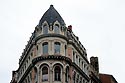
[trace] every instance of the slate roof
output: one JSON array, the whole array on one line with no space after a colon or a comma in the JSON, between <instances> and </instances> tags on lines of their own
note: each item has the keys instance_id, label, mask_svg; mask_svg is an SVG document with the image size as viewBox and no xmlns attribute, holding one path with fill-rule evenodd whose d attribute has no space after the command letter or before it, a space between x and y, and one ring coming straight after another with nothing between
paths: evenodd
<instances>
[{"instance_id":1,"label":"slate roof","mask_svg":"<svg viewBox=\"0 0 125 83\"><path fill-rule=\"evenodd\" d=\"M53 6L54 5L50 5L50 7L44 14L39 22L39 26L41 26L44 21L47 21L50 26L51 22L52 24L56 21L58 21L63 27L65 24L65 23L61 16L60 15Z\"/></svg>"}]
</instances>

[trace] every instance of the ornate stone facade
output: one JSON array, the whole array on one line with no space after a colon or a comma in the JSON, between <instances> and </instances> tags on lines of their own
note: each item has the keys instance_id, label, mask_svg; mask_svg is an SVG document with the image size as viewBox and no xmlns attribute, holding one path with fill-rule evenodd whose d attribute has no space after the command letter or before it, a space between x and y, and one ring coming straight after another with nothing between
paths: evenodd
<instances>
[{"instance_id":1,"label":"ornate stone facade","mask_svg":"<svg viewBox=\"0 0 125 83\"><path fill-rule=\"evenodd\" d=\"M99 79L98 72L99 74L98 63L98 58L92 57L90 64L87 58L87 55L86 50L79 40L79 38L75 35L73 34L72 27L71 25L67 27L66 26L64 21L60 15L55 9L52 4L50 7L45 13L41 19L39 23L36 27L25 48L23 53L19 60L19 68L15 71L13 71L13 75L12 78L11 83L101 83ZM92 61L95 59L96 59L96 62Z\"/></svg>"}]
</instances>

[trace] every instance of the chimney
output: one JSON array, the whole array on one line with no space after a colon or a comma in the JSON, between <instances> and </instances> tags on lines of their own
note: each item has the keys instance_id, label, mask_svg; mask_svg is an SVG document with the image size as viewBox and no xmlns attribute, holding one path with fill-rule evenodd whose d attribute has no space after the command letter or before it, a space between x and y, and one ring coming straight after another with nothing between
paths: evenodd
<instances>
[{"instance_id":1,"label":"chimney","mask_svg":"<svg viewBox=\"0 0 125 83\"><path fill-rule=\"evenodd\" d=\"M90 60L90 64L93 68L96 73L98 74L99 72L99 66L98 61L98 57L91 57Z\"/></svg>"},{"instance_id":2,"label":"chimney","mask_svg":"<svg viewBox=\"0 0 125 83\"><path fill-rule=\"evenodd\" d=\"M69 25L68 27L68 31L72 32L72 25Z\"/></svg>"}]
</instances>

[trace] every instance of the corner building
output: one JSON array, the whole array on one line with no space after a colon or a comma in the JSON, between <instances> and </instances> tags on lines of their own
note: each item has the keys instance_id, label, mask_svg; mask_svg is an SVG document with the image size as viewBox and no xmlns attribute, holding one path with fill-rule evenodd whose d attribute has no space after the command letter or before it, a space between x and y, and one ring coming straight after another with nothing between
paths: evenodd
<instances>
[{"instance_id":1,"label":"corner building","mask_svg":"<svg viewBox=\"0 0 125 83\"><path fill-rule=\"evenodd\" d=\"M93 64L90 64L87 58L87 55L86 50L79 40L79 38L73 34L71 25L67 27L64 21L60 15L53 6L52 4L50 7L44 14L40 20L38 25L36 26L34 31L31 36L29 41L24 50L19 60L19 68L15 71L13 71L12 75L12 79L10 83L100 83L98 74L98 64L95 65L97 66L92 66L96 64L92 62L91 63ZM93 70L95 67L97 70Z\"/></svg>"}]
</instances>

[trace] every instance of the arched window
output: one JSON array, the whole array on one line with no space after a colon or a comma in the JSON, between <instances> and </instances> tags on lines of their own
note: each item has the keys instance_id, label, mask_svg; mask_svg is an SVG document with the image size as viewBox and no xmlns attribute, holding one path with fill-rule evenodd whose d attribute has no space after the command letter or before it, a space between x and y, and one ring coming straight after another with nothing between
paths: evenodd
<instances>
[{"instance_id":1,"label":"arched window","mask_svg":"<svg viewBox=\"0 0 125 83\"><path fill-rule=\"evenodd\" d=\"M79 83L82 83L82 77L80 77L80 79Z\"/></svg>"},{"instance_id":2,"label":"arched window","mask_svg":"<svg viewBox=\"0 0 125 83\"><path fill-rule=\"evenodd\" d=\"M65 79L65 82L68 83L68 79L69 73L69 67L66 67Z\"/></svg>"},{"instance_id":3,"label":"arched window","mask_svg":"<svg viewBox=\"0 0 125 83\"><path fill-rule=\"evenodd\" d=\"M48 81L48 68L46 66L42 68L42 81Z\"/></svg>"},{"instance_id":4,"label":"arched window","mask_svg":"<svg viewBox=\"0 0 125 83\"><path fill-rule=\"evenodd\" d=\"M84 69L83 62L82 60L82 71Z\"/></svg>"},{"instance_id":5,"label":"arched window","mask_svg":"<svg viewBox=\"0 0 125 83\"><path fill-rule=\"evenodd\" d=\"M43 49L43 54L48 54L48 42L44 42L42 45Z\"/></svg>"},{"instance_id":6,"label":"arched window","mask_svg":"<svg viewBox=\"0 0 125 83\"><path fill-rule=\"evenodd\" d=\"M85 83L85 80L83 78L83 83Z\"/></svg>"},{"instance_id":7,"label":"arched window","mask_svg":"<svg viewBox=\"0 0 125 83\"><path fill-rule=\"evenodd\" d=\"M54 33L59 34L59 27L60 26L56 25L54 27Z\"/></svg>"},{"instance_id":8,"label":"arched window","mask_svg":"<svg viewBox=\"0 0 125 83\"><path fill-rule=\"evenodd\" d=\"M30 82L29 83L33 82L32 81L32 73L29 74Z\"/></svg>"},{"instance_id":9,"label":"arched window","mask_svg":"<svg viewBox=\"0 0 125 83\"><path fill-rule=\"evenodd\" d=\"M73 62L75 62L75 52L73 50Z\"/></svg>"},{"instance_id":10,"label":"arched window","mask_svg":"<svg viewBox=\"0 0 125 83\"><path fill-rule=\"evenodd\" d=\"M81 59L79 57L79 65L81 68Z\"/></svg>"},{"instance_id":11,"label":"arched window","mask_svg":"<svg viewBox=\"0 0 125 83\"><path fill-rule=\"evenodd\" d=\"M48 34L48 29L47 25L44 25L43 28L43 34Z\"/></svg>"},{"instance_id":12,"label":"arched window","mask_svg":"<svg viewBox=\"0 0 125 83\"><path fill-rule=\"evenodd\" d=\"M27 79L28 83L30 83L30 79L29 75Z\"/></svg>"},{"instance_id":13,"label":"arched window","mask_svg":"<svg viewBox=\"0 0 125 83\"><path fill-rule=\"evenodd\" d=\"M27 79L25 79L25 83L27 83Z\"/></svg>"},{"instance_id":14,"label":"arched window","mask_svg":"<svg viewBox=\"0 0 125 83\"><path fill-rule=\"evenodd\" d=\"M65 55L66 57L66 52L67 46L65 44Z\"/></svg>"},{"instance_id":15,"label":"arched window","mask_svg":"<svg viewBox=\"0 0 125 83\"><path fill-rule=\"evenodd\" d=\"M79 75L77 73L76 83L78 83L79 79Z\"/></svg>"},{"instance_id":16,"label":"arched window","mask_svg":"<svg viewBox=\"0 0 125 83\"><path fill-rule=\"evenodd\" d=\"M54 76L55 74L54 79L56 81L61 81L61 70L60 66L56 66L54 70Z\"/></svg>"},{"instance_id":17,"label":"arched window","mask_svg":"<svg viewBox=\"0 0 125 83\"><path fill-rule=\"evenodd\" d=\"M59 54L60 52L60 43L59 42L55 42L54 47L54 49L55 53Z\"/></svg>"},{"instance_id":18,"label":"arched window","mask_svg":"<svg viewBox=\"0 0 125 83\"><path fill-rule=\"evenodd\" d=\"M76 73L75 71L73 77L74 83L76 83Z\"/></svg>"},{"instance_id":19,"label":"arched window","mask_svg":"<svg viewBox=\"0 0 125 83\"><path fill-rule=\"evenodd\" d=\"M78 66L78 55L76 55L76 63Z\"/></svg>"},{"instance_id":20,"label":"arched window","mask_svg":"<svg viewBox=\"0 0 125 83\"><path fill-rule=\"evenodd\" d=\"M34 79L35 83L37 83L38 78L37 74L37 70L38 69L34 68L35 74L34 75Z\"/></svg>"},{"instance_id":21,"label":"arched window","mask_svg":"<svg viewBox=\"0 0 125 83\"><path fill-rule=\"evenodd\" d=\"M39 49L38 45L36 46L37 50Z\"/></svg>"}]
</instances>

